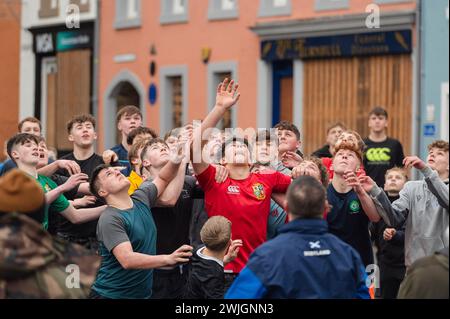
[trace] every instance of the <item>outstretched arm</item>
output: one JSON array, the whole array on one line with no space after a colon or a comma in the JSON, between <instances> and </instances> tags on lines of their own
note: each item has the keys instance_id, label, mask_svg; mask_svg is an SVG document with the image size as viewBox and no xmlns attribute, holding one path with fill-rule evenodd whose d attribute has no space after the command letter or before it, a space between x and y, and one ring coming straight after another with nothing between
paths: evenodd
<instances>
[{"instance_id":1,"label":"outstretched arm","mask_svg":"<svg viewBox=\"0 0 450 319\"><path fill-rule=\"evenodd\" d=\"M168 207L173 207L177 202L179 198L184 185L186 169L186 165L188 162L188 157L184 157L178 170L176 177L170 182L165 190L157 200L157 206ZM183 149L185 154L188 154L191 140L192 140L192 129L191 125L187 125L189 126L184 127L182 131L178 140L177 151L181 148Z\"/></svg>"},{"instance_id":2,"label":"outstretched arm","mask_svg":"<svg viewBox=\"0 0 450 319\"><path fill-rule=\"evenodd\" d=\"M65 210L60 213L73 224L81 224L89 221L98 219L103 212L107 206L102 206L93 208L83 209L76 209L71 203Z\"/></svg>"},{"instance_id":3,"label":"outstretched arm","mask_svg":"<svg viewBox=\"0 0 450 319\"><path fill-rule=\"evenodd\" d=\"M367 193L369 193L376 207L378 215L383 219L388 226L395 228L401 227L405 222L408 215L409 202L408 183L406 184L404 188L400 193L400 198L393 203L392 204L383 190L377 186L375 182L368 176L365 175L358 178L362 186Z\"/></svg>"},{"instance_id":4,"label":"outstretched arm","mask_svg":"<svg viewBox=\"0 0 450 319\"><path fill-rule=\"evenodd\" d=\"M72 175L65 183L50 191L45 194L46 204L49 205L55 201L60 195L65 193L71 190L81 183L85 182L88 180L88 176L86 174L80 173L78 174Z\"/></svg>"},{"instance_id":5,"label":"outstretched arm","mask_svg":"<svg viewBox=\"0 0 450 319\"><path fill-rule=\"evenodd\" d=\"M81 173L81 169L79 165L74 161L66 160L57 160L39 169L38 170L38 174L41 175L49 177L53 175L58 169L67 170L67 172L71 175L77 174Z\"/></svg>"},{"instance_id":6,"label":"outstretched arm","mask_svg":"<svg viewBox=\"0 0 450 319\"><path fill-rule=\"evenodd\" d=\"M227 110L237 103L240 97L240 93L237 91L239 86L232 81L225 79L217 88L216 102L213 109L204 120L201 126L195 129L191 153L191 158L194 170L197 175L203 173L208 167L210 165L203 160L201 151L208 137L208 133L203 137L203 133L216 126L223 117Z\"/></svg>"},{"instance_id":7,"label":"outstretched arm","mask_svg":"<svg viewBox=\"0 0 450 319\"><path fill-rule=\"evenodd\" d=\"M162 169L159 173L158 177L153 180L153 183L156 187L158 191L157 198L158 198L163 194L170 182L175 179L180 169L180 164L185 162L183 161L184 155L183 148L179 147L176 153L171 154L170 159L166 165ZM184 169L184 164L183 167Z\"/></svg>"},{"instance_id":8,"label":"outstretched arm","mask_svg":"<svg viewBox=\"0 0 450 319\"><path fill-rule=\"evenodd\" d=\"M431 168L426 165L426 163L419 158L415 156L411 156L405 158L403 162L405 168L413 167L419 170L424 175L426 184L433 195L437 198L439 205L448 211L449 209L449 186L444 183L439 176L437 172L432 170Z\"/></svg>"},{"instance_id":9,"label":"outstretched arm","mask_svg":"<svg viewBox=\"0 0 450 319\"><path fill-rule=\"evenodd\" d=\"M179 167L175 178L170 182L169 182L167 186L158 199L156 205L158 207L174 207L177 202L183 188L185 177L185 165L186 163L184 159Z\"/></svg>"},{"instance_id":10,"label":"outstretched arm","mask_svg":"<svg viewBox=\"0 0 450 319\"><path fill-rule=\"evenodd\" d=\"M124 242L116 246L112 251L114 255L124 269L150 269L170 266L174 266L178 263L186 263L192 255L192 247L187 245L182 246L170 255L150 255L134 252L131 243L129 242Z\"/></svg>"}]
</instances>

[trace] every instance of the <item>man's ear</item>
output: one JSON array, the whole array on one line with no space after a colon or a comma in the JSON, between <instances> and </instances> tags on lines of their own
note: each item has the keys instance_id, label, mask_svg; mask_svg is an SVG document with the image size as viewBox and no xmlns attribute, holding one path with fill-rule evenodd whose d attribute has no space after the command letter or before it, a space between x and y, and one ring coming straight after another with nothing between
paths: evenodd
<instances>
[{"instance_id":1,"label":"man's ear","mask_svg":"<svg viewBox=\"0 0 450 319\"><path fill-rule=\"evenodd\" d=\"M20 158L18 157L20 157L18 152L14 150L11 152L11 157L16 160Z\"/></svg>"},{"instance_id":2,"label":"man's ear","mask_svg":"<svg viewBox=\"0 0 450 319\"><path fill-rule=\"evenodd\" d=\"M97 133L94 132L94 140L97 140L98 136L97 137Z\"/></svg>"},{"instance_id":3,"label":"man's ear","mask_svg":"<svg viewBox=\"0 0 450 319\"><path fill-rule=\"evenodd\" d=\"M68 139L70 142L74 142L74 139L72 134L69 134L68 137Z\"/></svg>"},{"instance_id":4,"label":"man's ear","mask_svg":"<svg viewBox=\"0 0 450 319\"><path fill-rule=\"evenodd\" d=\"M150 165L151 167L151 164L149 160L148 159L144 159L142 162L142 166L145 168L149 167Z\"/></svg>"},{"instance_id":5,"label":"man's ear","mask_svg":"<svg viewBox=\"0 0 450 319\"><path fill-rule=\"evenodd\" d=\"M100 197L105 198L108 194L109 193L101 189L99 189L98 192L99 196L102 196Z\"/></svg>"}]
</instances>

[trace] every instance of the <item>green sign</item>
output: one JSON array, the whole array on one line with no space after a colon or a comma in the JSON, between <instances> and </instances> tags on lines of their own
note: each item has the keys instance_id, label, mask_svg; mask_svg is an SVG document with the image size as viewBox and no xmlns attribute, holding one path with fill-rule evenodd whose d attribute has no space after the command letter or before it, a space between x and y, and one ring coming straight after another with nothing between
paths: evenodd
<instances>
[{"instance_id":1,"label":"green sign","mask_svg":"<svg viewBox=\"0 0 450 319\"><path fill-rule=\"evenodd\" d=\"M57 51L61 52L62 51L67 51L77 49L86 48L90 48L92 45L92 37L89 32L71 31L64 32L59 32L57 35Z\"/></svg>"}]
</instances>

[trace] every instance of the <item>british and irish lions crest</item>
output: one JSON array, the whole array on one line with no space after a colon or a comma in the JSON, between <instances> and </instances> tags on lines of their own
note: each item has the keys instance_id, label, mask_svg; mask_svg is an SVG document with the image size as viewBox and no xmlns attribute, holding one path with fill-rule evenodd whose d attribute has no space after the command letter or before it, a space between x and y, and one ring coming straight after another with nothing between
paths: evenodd
<instances>
[{"instance_id":1,"label":"british and irish lions crest","mask_svg":"<svg viewBox=\"0 0 450 319\"><path fill-rule=\"evenodd\" d=\"M264 192L264 187L261 183L257 183L257 184L252 185L253 192L257 199L260 200L264 200L266 197L265 190Z\"/></svg>"}]
</instances>

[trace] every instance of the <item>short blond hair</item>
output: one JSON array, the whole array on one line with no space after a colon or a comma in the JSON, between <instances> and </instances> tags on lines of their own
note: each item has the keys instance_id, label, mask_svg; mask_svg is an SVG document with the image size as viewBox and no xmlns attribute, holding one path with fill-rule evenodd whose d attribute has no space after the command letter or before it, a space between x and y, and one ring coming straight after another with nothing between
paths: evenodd
<instances>
[{"instance_id":1,"label":"short blond hair","mask_svg":"<svg viewBox=\"0 0 450 319\"><path fill-rule=\"evenodd\" d=\"M226 218L222 216L213 216L205 223L200 232L201 240L209 250L214 251L221 251L225 249L231 238L231 227L232 223Z\"/></svg>"},{"instance_id":2,"label":"short blond hair","mask_svg":"<svg viewBox=\"0 0 450 319\"><path fill-rule=\"evenodd\" d=\"M401 174L405 179L405 181L408 181L409 179L408 174L406 169L401 167L395 167L386 171L385 176L386 179L388 175L393 172L397 172Z\"/></svg>"}]
</instances>

